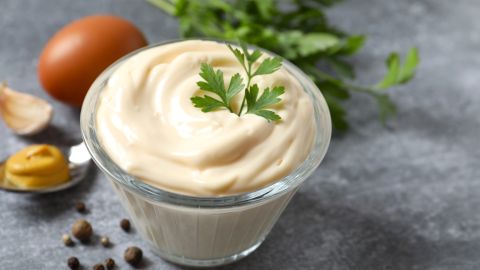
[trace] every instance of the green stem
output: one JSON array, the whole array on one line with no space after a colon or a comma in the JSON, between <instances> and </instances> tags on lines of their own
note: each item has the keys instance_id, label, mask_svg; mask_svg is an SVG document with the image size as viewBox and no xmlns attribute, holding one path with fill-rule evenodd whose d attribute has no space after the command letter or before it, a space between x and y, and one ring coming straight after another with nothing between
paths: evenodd
<instances>
[{"instance_id":1,"label":"green stem","mask_svg":"<svg viewBox=\"0 0 480 270\"><path fill-rule=\"evenodd\" d=\"M170 2L171 1L161 0L147 0L149 3L155 6L156 6L166 12L170 15L172 16L176 16L175 11L175 5Z\"/></svg>"},{"instance_id":2,"label":"green stem","mask_svg":"<svg viewBox=\"0 0 480 270\"><path fill-rule=\"evenodd\" d=\"M248 90L250 86L251 80L253 76L251 76L251 65L249 62L248 69L249 70L245 69L247 73L247 78L248 76L246 88L244 92L245 93L242 101L240 109L238 113L238 116L241 116L246 100L246 93Z\"/></svg>"},{"instance_id":3,"label":"green stem","mask_svg":"<svg viewBox=\"0 0 480 270\"><path fill-rule=\"evenodd\" d=\"M353 91L358 92L366 93L374 95L378 95L379 94L375 89L361 86L351 84L347 83L342 84L347 88Z\"/></svg>"},{"instance_id":4,"label":"green stem","mask_svg":"<svg viewBox=\"0 0 480 270\"><path fill-rule=\"evenodd\" d=\"M245 90L244 93L245 93L242 101L240 109L238 115L240 116L242 113L246 100L246 91L248 91L250 85L251 77L249 76L247 81L247 85Z\"/></svg>"},{"instance_id":5,"label":"green stem","mask_svg":"<svg viewBox=\"0 0 480 270\"><path fill-rule=\"evenodd\" d=\"M304 66L304 67L309 73L313 74L319 79L330 81L338 81L340 80L331 75L325 72L324 72L313 66ZM379 95L378 91L373 88L372 88L361 86L356 85L344 82L342 82L342 86L347 89L349 89L353 91L358 92L370 94L375 96Z\"/></svg>"}]
</instances>

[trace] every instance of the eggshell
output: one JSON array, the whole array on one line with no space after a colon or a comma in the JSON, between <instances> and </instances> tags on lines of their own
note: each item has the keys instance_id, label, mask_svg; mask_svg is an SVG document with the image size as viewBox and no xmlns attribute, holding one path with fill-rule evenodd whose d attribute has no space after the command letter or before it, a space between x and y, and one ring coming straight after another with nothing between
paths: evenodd
<instances>
[{"instance_id":1,"label":"eggshell","mask_svg":"<svg viewBox=\"0 0 480 270\"><path fill-rule=\"evenodd\" d=\"M130 22L120 17L109 15L95 15L79 19L65 26L50 39L41 53L38 66L38 76L43 87L51 96L63 102L80 107L89 88L99 74L115 61L128 53L147 45L147 41L139 29Z\"/></svg>"}]
</instances>

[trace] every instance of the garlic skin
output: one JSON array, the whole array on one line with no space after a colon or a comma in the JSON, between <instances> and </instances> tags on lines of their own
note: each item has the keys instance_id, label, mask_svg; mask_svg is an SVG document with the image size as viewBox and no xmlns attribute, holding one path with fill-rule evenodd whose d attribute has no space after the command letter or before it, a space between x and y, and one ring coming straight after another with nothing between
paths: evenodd
<instances>
[{"instance_id":1,"label":"garlic skin","mask_svg":"<svg viewBox=\"0 0 480 270\"><path fill-rule=\"evenodd\" d=\"M0 115L8 127L15 133L19 135L33 135L45 129L51 120L53 113L53 108L48 102L35 96L23 93L13 90L7 86L5 82L0 83Z\"/></svg>"}]
</instances>

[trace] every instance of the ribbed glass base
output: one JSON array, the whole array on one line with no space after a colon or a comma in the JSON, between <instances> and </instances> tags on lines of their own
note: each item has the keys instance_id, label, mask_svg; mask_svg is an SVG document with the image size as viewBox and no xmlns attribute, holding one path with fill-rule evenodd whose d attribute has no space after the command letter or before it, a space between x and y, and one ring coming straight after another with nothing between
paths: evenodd
<instances>
[{"instance_id":1,"label":"ribbed glass base","mask_svg":"<svg viewBox=\"0 0 480 270\"><path fill-rule=\"evenodd\" d=\"M245 250L227 257L212 259L201 260L172 255L173 254L164 253L156 249L152 245L152 251L158 255L163 259L172 263L184 266L197 267L211 267L224 265L232 263L237 261L247 256L256 250L262 243L265 239L262 239L254 245L249 248Z\"/></svg>"}]
</instances>

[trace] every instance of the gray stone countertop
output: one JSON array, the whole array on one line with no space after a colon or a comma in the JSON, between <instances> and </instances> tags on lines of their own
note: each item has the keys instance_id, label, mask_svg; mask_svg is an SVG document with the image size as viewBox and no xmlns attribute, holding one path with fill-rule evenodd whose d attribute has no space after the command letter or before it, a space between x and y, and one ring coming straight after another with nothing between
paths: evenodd
<instances>
[{"instance_id":1,"label":"gray stone countertop","mask_svg":"<svg viewBox=\"0 0 480 270\"><path fill-rule=\"evenodd\" d=\"M398 103L398 117L392 120L386 128L378 124L374 101L356 94L348 104L352 126L350 133L335 136L325 160L294 198L265 242L255 253L240 262L221 269L410 269L429 270L480 269L480 74L480 3L476 0L363 0L350 0L339 5L328 13L331 19L348 31L367 34L369 38L365 48L354 60L359 70L359 82L374 82L382 76L384 59L390 50L405 50L412 45L417 45L421 51L422 62L417 78L406 86L394 89L392 98ZM132 244L146 246L135 231L129 234L122 233L117 224L126 214L104 176L93 167L86 181L67 191L41 196L30 196L0 192L0 269L66 269L65 260L72 255L78 256L87 269L110 256L116 259L122 269L130 269L121 260L124 248ZM112 13L126 17L138 25L152 43L177 37L175 21L143 1L124 0L77 1L73 0L0 0L0 80L8 80L12 87L29 92L52 101L56 111L51 128L39 135L28 138L14 136L0 123L0 157L4 158L27 144L44 142L65 145L80 142L78 112L52 100L41 90L36 73L37 58L44 44L54 32L71 20L94 13ZM115 245L106 250L99 245L63 247L60 237L80 215L72 207L74 200L84 200L90 210L85 216L93 225L98 234L108 234ZM146 269L183 269L164 261L145 248Z\"/></svg>"}]
</instances>

